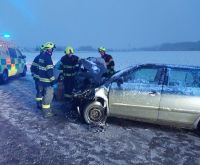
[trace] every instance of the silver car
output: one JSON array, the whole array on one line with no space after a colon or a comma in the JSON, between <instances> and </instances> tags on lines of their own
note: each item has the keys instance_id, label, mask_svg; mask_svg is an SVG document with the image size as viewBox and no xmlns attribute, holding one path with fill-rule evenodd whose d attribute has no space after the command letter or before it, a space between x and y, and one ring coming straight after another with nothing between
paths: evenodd
<instances>
[{"instance_id":1,"label":"silver car","mask_svg":"<svg viewBox=\"0 0 200 165\"><path fill-rule=\"evenodd\" d=\"M87 124L97 124L97 125L105 123L107 117L111 116L148 122L161 124L172 125L186 128L195 129L200 127L200 67L154 64L143 64L124 69L114 75L100 87L92 89L88 89L80 93L75 93L74 97L76 98L77 105L79 112Z\"/></svg>"}]
</instances>

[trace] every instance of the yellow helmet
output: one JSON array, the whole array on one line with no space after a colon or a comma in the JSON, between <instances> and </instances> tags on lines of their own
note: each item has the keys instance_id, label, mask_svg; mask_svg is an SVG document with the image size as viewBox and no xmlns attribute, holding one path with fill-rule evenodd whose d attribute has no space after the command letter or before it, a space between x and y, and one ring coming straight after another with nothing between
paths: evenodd
<instances>
[{"instance_id":1,"label":"yellow helmet","mask_svg":"<svg viewBox=\"0 0 200 165\"><path fill-rule=\"evenodd\" d=\"M74 54L74 49L71 47L67 47L64 52L66 54Z\"/></svg>"},{"instance_id":2,"label":"yellow helmet","mask_svg":"<svg viewBox=\"0 0 200 165\"><path fill-rule=\"evenodd\" d=\"M48 42L43 45L43 49L52 49L56 48L55 44L51 42Z\"/></svg>"},{"instance_id":3,"label":"yellow helmet","mask_svg":"<svg viewBox=\"0 0 200 165\"><path fill-rule=\"evenodd\" d=\"M106 48L104 47L99 47L98 50L100 52L106 52Z\"/></svg>"}]
</instances>

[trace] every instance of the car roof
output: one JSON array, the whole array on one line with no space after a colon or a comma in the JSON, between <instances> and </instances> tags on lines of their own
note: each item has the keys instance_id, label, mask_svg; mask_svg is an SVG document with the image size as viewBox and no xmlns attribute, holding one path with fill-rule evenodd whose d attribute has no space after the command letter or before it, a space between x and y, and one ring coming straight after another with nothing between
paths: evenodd
<instances>
[{"instance_id":1,"label":"car roof","mask_svg":"<svg viewBox=\"0 0 200 165\"><path fill-rule=\"evenodd\" d=\"M199 71L200 67L200 66L185 65L175 64L165 64L151 63L147 63L143 64L138 64L131 67L145 66L160 67L176 68L187 69L198 69Z\"/></svg>"},{"instance_id":2,"label":"car roof","mask_svg":"<svg viewBox=\"0 0 200 165\"><path fill-rule=\"evenodd\" d=\"M13 42L9 41L2 40L0 37L0 45L3 47L11 47L15 48L16 46Z\"/></svg>"}]
</instances>

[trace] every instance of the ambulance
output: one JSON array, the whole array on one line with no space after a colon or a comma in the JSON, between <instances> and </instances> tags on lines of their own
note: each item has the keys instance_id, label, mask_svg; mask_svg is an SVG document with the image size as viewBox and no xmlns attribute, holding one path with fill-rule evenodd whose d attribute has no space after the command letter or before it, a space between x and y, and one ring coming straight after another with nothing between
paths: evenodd
<instances>
[{"instance_id":1,"label":"ambulance","mask_svg":"<svg viewBox=\"0 0 200 165\"><path fill-rule=\"evenodd\" d=\"M18 75L23 77L26 76L27 67L26 64L26 56L24 56L16 46L14 43L3 40L0 37L0 83L6 83L10 77Z\"/></svg>"}]
</instances>

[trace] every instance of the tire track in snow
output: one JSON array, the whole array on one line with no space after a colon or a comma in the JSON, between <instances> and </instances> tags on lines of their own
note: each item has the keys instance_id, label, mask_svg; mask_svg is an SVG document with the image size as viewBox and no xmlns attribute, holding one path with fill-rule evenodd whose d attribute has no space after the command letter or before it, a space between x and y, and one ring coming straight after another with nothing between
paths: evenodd
<instances>
[{"instance_id":1,"label":"tire track in snow","mask_svg":"<svg viewBox=\"0 0 200 165\"><path fill-rule=\"evenodd\" d=\"M6 111L0 111L1 115L6 119L15 127L17 127L25 133L30 139L35 141L39 145L44 144L53 148L57 152L62 155L63 155L67 158L71 158L73 155L77 157L82 154L81 148L84 148L85 143L77 143L80 145L70 145L69 141L80 142L79 139L73 139L73 136L77 135L76 132L77 129L85 131L84 127L83 130L79 124L71 123L63 123L66 121L62 120L62 126L64 126L64 129L58 137L55 134L55 132L59 133L55 130L54 126L58 124L55 120L49 119L43 119L42 115L37 115L33 110L35 106L29 100L34 97L33 95L33 91L30 91L30 85L33 86L33 84L28 82L28 86L26 83L21 89L21 81L17 80L16 81L6 85L8 89L9 87L9 91L5 92L0 91L1 98L4 98L4 103L1 109L6 109ZM65 133L69 135L69 132L64 131L66 130L70 130L71 138L66 138ZM99 158L96 158L95 162L100 162ZM49 126L49 125L53 127L50 129L45 126ZM15 91L15 95L13 95L13 90ZM89 154L85 154L86 158ZM81 149L77 150L78 146ZM45 129L41 127L45 127ZM52 132L52 128L54 129ZM57 147L58 145L59 143L59 147ZM19 99L21 100L16 100ZM28 98L28 103L27 101Z\"/></svg>"}]
</instances>

